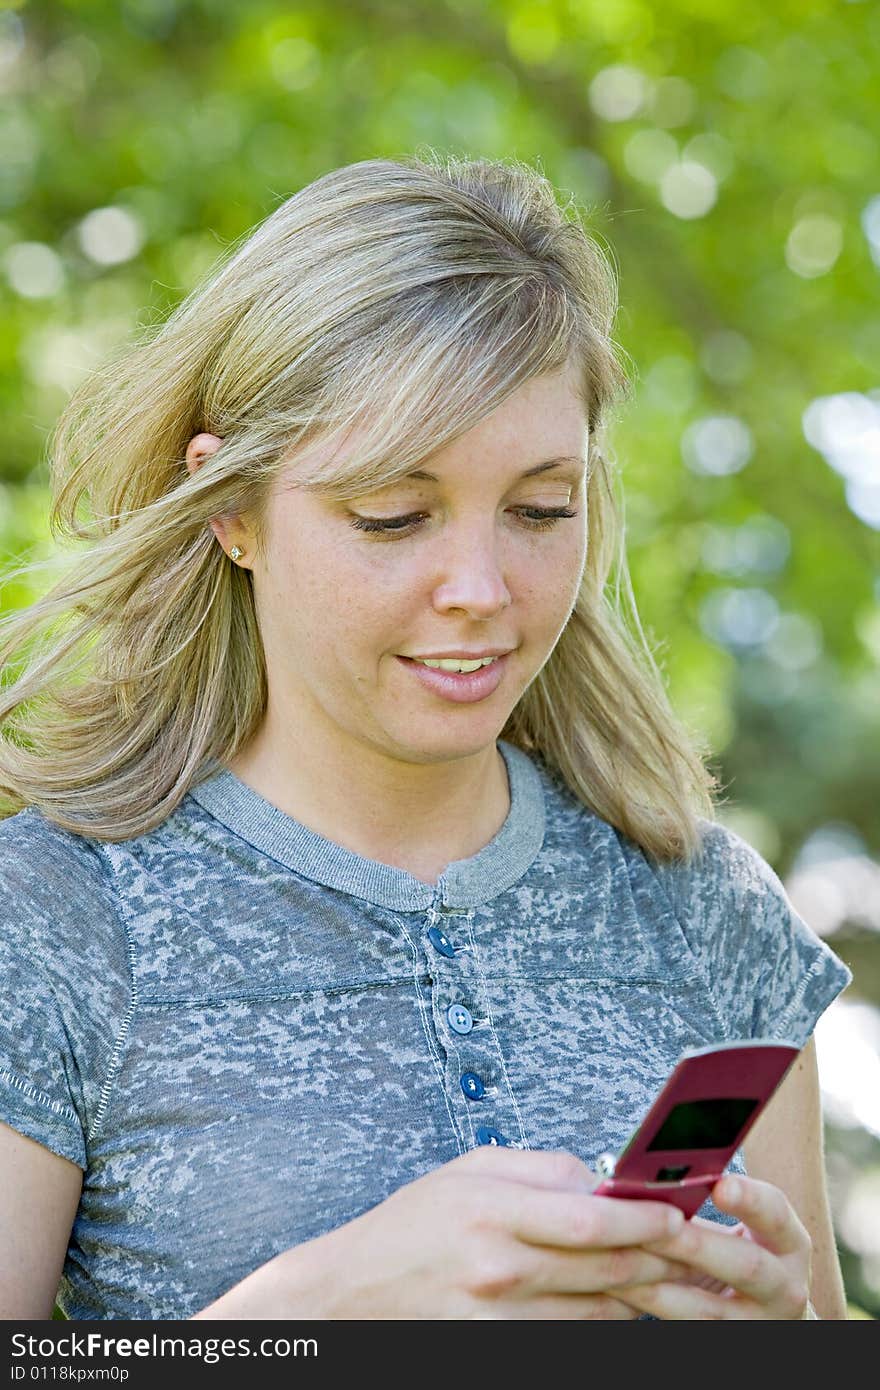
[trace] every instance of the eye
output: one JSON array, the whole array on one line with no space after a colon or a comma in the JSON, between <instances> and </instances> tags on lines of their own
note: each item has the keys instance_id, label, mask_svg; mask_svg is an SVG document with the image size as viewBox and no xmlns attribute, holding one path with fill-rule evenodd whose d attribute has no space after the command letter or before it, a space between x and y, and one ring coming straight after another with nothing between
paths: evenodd
<instances>
[{"instance_id":1,"label":"eye","mask_svg":"<svg viewBox=\"0 0 880 1390\"><path fill-rule=\"evenodd\" d=\"M405 516L390 518L370 518L357 515L352 515L349 519L352 526L356 529L371 533L388 533L410 529L422 518L424 514L410 514Z\"/></svg>"},{"instance_id":2,"label":"eye","mask_svg":"<svg viewBox=\"0 0 880 1390\"><path fill-rule=\"evenodd\" d=\"M358 530L387 538L404 533L412 533L426 516L423 512L390 518L371 518L353 515L349 519L351 526ZM532 530L544 530L549 529L562 519L578 516L577 509L563 507L549 508L521 507L513 509L525 527Z\"/></svg>"},{"instance_id":3,"label":"eye","mask_svg":"<svg viewBox=\"0 0 880 1390\"><path fill-rule=\"evenodd\" d=\"M573 517L578 514L577 509L562 507L555 508L524 508L518 509L520 513L525 513L526 520L524 524L530 525L537 529L547 529L553 526L558 520Z\"/></svg>"}]
</instances>

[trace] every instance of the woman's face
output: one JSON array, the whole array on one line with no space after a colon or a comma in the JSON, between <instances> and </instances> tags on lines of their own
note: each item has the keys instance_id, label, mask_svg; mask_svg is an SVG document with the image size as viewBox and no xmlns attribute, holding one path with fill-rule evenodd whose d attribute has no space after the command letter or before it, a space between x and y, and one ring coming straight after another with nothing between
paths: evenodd
<instances>
[{"instance_id":1,"label":"woman's face","mask_svg":"<svg viewBox=\"0 0 880 1390\"><path fill-rule=\"evenodd\" d=\"M269 680L269 717L276 734L335 741L348 756L365 747L396 761L426 763L470 756L494 744L513 708L548 658L574 606L586 556L585 460L588 434L584 408L564 373L533 378L471 431L430 458L423 469L437 479L411 478L347 502L329 501L295 487L282 475L268 502L262 551L248 555ZM506 653L475 676L436 676L411 658L487 651ZM412 517L407 525L368 532L354 523ZM576 513L541 525L537 511L560 509ZM529 471L557 458L563 461L529 477Z\"/></svg>"}]
</instances>

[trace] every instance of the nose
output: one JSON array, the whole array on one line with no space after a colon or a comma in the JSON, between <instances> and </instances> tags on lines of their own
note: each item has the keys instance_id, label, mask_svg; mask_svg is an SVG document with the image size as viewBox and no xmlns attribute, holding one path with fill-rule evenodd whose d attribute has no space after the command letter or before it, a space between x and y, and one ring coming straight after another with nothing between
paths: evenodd
<instances>
[{"instance_id":1,"label":"nose","mask_svg":"<svg viewBox=\"0 0 880 1390\"><path fill-rule=\"evenodd\" d=\"M477 618L490 617L513 602L499 561L497 538L486 532L492 528L472 527L460 528L456 538L448 531L442 557L442 576L434 587L433 598L434 608L439 612L459 609Z\"/></svg>"}]
</instances>

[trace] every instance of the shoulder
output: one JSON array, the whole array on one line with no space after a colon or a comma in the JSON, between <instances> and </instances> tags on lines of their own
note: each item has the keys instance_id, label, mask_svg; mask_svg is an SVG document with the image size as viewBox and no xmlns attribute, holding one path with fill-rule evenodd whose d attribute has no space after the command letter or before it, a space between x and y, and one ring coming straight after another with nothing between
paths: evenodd
<instances>
[{"instance_id":1,"label":"shoulder","mask_svg":"<svg viewBox=\"0 0 880 1390\"><path fill-rule=\"evenodd\" d=\"M651 860L651 867L671 898L691 911L703 909L712 917L718 916L711 909L727 908L741 910L756 902L785 904L785 890L777 874L757 850L732 829L719 822L700 817L697 822L700 834L700 849L690 860Z\"/></svg>"},{"instance_id":2,"label":"shoulder","mask_svg":"<svg viewBox=\"0 0 880 1390\"><path fill-rule=\"evenodd\" d=\"M0 984L4 998L0 1018L0 1115L9 1126L84 1168L88 1165L85 1138L111 1055L133 996L127 935L118 915L98 844L55 825L33 807L0 821Z\"/></svg>"},{"instance_id":3,"label":"shoulder","mask_svg":"<svg viewBox=\"0 0 880 1390\"><path fill-rule=\"evenodd\" d=\"M620 859L616 830L571 790L556 767L534 749L527 753L515 747L513 753L529 766L543 808L544 828L544 850L559 854L561 864L568 858L572 866L581 870L585 861L593 862L600 854Z\"/></svg>"},{"instance_id":4,"label":"shoulder","mask_svg":"<svg viewBox=\"0 0 880 1390\"><path fill-rule=\"evenodd\" d=\"M97 842L56 825L32 806L0 822L0 933L7 961L15 950L27 952L44 970L67 972L73 977L94 966L105 980L109 973L128 974L128 951L106 862Z\"/></svg>"},{"instance_id":5,"label":"shoulder","mask_svg":"<svg viewBox=\"0 0 880 1390\"><path fill-rule=\"evenodd\" d=\"M100 858L96 842L90 838L72 833L53 822L35 807L31 806L0 821L0 872L4 879L26 881L39 877L46 870L91 867L92 872L100 875Z\"/></svg>"},{"instance_id":6,"label":"shoulder","mask_svg":"<svg viewBox=\"0 0 880 1390\"><path fill-rule=\"evenodd\" d=\"M823 1010L851 982L851 973L795 909L779 876L759 852L728 826L700 819L701 851L693 860L651 865L694 954L700 959L724 1011L733 1021L734 1036L783 1036L803 1046Z\"/></svg>"},{"instance_id":7,"label":"shoulder","mask_svg":"<svg viewBox=\"0 0 880 1390\"><path fill-rule=\"evenodd\" d=\"M60 903L93 902L95 898L109 893L107 869L97 841L71 832L55 824L36 808L30 807L0 822L0 883L7 898L10 894L20 906L25 901L55 912Z\"/></svg>"},{"instance_id":8,"label":"shoulder","mask_svg":"<svg viewBox=\"0 0 880 1390\"><path fill-rule=\"evenodd\" d=\"M802 931L812 938L814 934L796 914L778 875L761 854L730 827L699 817L700 849L690 860L649 860L650 865L693 947L703 954L732 950L760 956L778 936Z\"/></svg>"}]
</instances>

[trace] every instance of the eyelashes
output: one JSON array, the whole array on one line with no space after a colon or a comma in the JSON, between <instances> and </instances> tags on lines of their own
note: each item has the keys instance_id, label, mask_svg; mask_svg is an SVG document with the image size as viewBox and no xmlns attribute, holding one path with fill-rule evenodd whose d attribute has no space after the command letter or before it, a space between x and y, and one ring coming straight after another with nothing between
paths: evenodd
<instances>
[{"instance_id":1,"label":"eyelashes","mask_svg":"<svg viewBox=\"0 0 880 1390\"><path fill-rule=\"evenodd\" d=\"M371 518L359 516L350 516L349 521L351 526L356 529L385 539L392 539L401 535L407 535L417 530L425 516L423 512L399 517L387 518ZM550 508L532 508L524 507L515 509L520 518L521 524L533 531L550 530L559 520L578 516L578 510L564 507Z\"/></svg>"}]
</instances>

